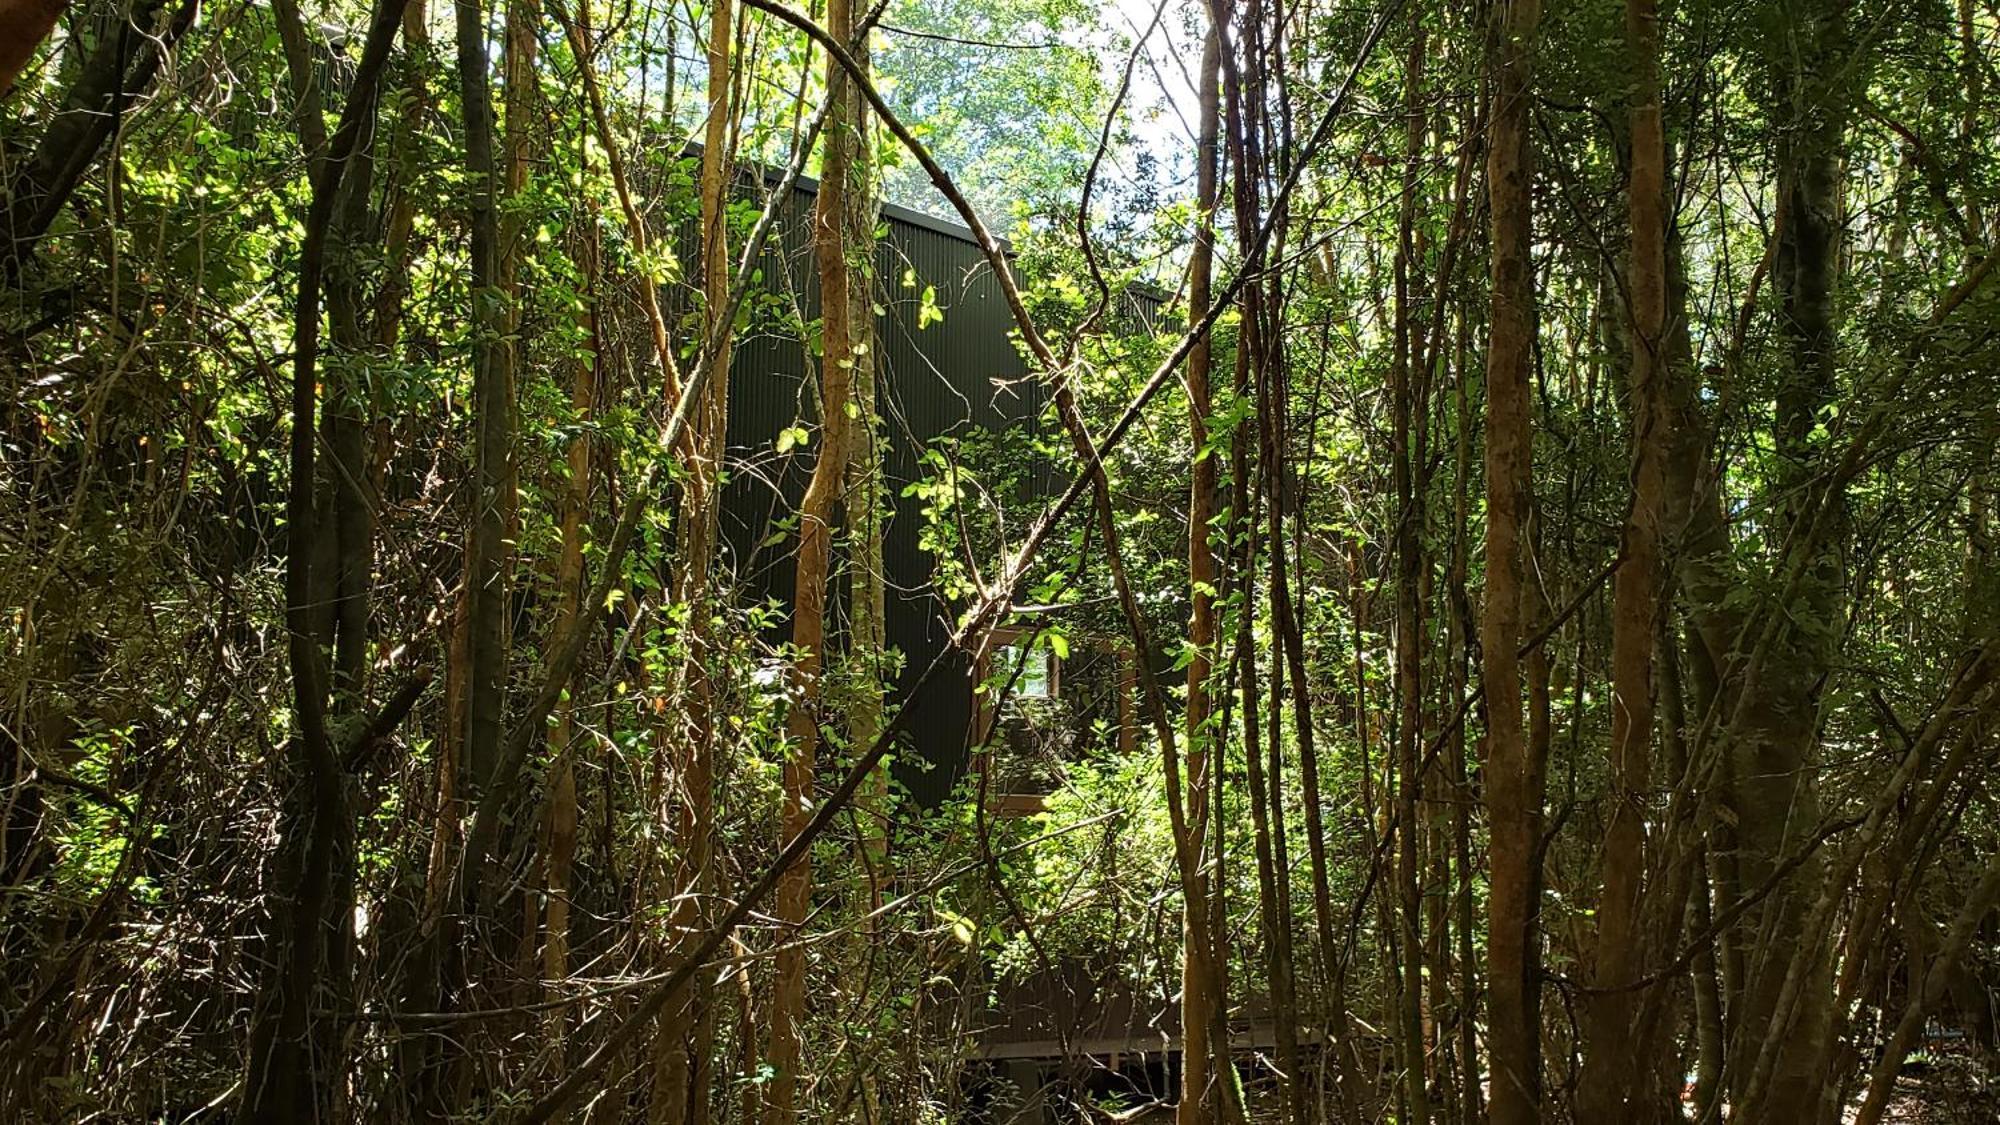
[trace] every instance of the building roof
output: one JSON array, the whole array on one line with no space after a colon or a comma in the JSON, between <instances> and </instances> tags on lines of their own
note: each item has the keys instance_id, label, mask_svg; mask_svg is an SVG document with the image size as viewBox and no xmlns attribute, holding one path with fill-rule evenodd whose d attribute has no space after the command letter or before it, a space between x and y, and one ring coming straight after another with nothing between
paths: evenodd
<instances>
[{"instance_id":1,"label":"building roof","mask_svg":"<svg viewBox=\"0 0 2000 1125\"><path fill-rule=\"evenodd\" d=\"M881 214L888 219L949 237L976 248L978 243L971 229L956 219L931 214L884 200L880 205ZM786 169L766 164L739 163L743 168L760 167L765 184L775 187L783 181ZM820 181L802 173L795 179L794 190L816 198ZM699 157L703 151L702 143L691 141L684 148L683 157ZM1014 253L1010 243L1006 238L995 236L1002 250L1010 256Z\"/></svg>"}]
</instances>

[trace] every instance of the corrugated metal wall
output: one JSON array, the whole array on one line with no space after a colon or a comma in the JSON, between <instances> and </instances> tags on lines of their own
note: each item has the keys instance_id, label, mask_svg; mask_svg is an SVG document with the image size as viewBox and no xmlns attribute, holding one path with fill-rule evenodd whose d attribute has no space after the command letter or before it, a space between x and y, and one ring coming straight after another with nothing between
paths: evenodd
<instances>
[{"instance_id":1,"label":"corrugated metal wall","mask_svg":"<svg viewBox=\"0 0 2000 1125\"><path fill-rule=\"evenodd\" d=\"M883 535L888 594L887 641L904 655L896 700L933 660L944 656L955 685L967 681L967 662L945 652L955 608L945 604L931 591L932 561L920 548L921 500L901 496L905 485L920 478L922 449L940 437L1031 422L1039 411L1044 391L1029 378L1009 334L1013 322L989 267L968 234L938 220L896 208L885 208L886 236L876 249L878 395L887 443L884 489L894 509ZM794 582L794 535L769 545L776 522L797 509L816 451L816 443L777 453L780 431L800 423L816 430L816 369L796 331L771 327L768 314L737 344L730 381L728 441L730 457L722 523L726 564L738 574L747 597L789 603ZM969 688L929 692L921 713L911 715L908 743L897 747L899 778L926 805L939 800L965 771L973 700ZM801 322L810 326L818 316L817 285L807 236L815 185L802 179L766 257L764 291L796 302ZM918 312L924 287L933 287L945 319L920 329ZM694 261L691 230L684 236L683 261Z\"/></svg>"}]
</instances>

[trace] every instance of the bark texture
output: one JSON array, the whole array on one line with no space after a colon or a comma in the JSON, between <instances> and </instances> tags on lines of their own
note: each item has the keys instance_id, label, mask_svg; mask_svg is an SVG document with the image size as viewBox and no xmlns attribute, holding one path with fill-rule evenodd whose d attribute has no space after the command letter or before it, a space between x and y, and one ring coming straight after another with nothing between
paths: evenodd
<instances>
[{"instance_id":1,"label":"bark texture","mask_svg":"<svg viewBox=\"0 0 2000 1125\"><path fill-rule=\"evenodd\" d=\"M1490 1118L1492 1125L1537 1125L1541 1100L1537 901L1545 759L1523 722L1520 650L1524 633L1524 534L1531 513L1533 460L1530 381L1536 324L1530 244L1532 236L1531 55L1540 15L1539 0L1505 0L1495 5L1490 49L1494 91L1490 121L1487 178L1492 225L1491 292L1486 411L1486 580L1480 633L1487 726L1482 770L1484 797L1490 821L1488 923Z\"/></svg>"},{"instance_id":2,"label":"bark texture","mask_svg":"<svg viewBox=\"0 0 2000 1125\"><path fill-rule=\"evenodd\" d=\"M826 643L826 603L836 507L847 471L853 355L851 288L845 216L847 183L859 137L861 100L847 72L831 58L827 64L828 96L835 110L829 119L813 222L813 248L819 283L821 327L820 433L816 462L800 510L792 625L793 664L791 670L781 840L789 846L812 820ZM775 957L767 1064L773 1069L765 1111L766 1125L790 1125L798 1116L801 1039L806 991L804 949L790 943ZM812 882L809 858L803 856L784 872L776 890L776 916L783 927L801 927L809 910ZM826 33L843 45L852 38L852 10L848 0L830 0L825 17ZM795 942L798 932L781 932L780 941Z\"/></svg>"}]
</instances>

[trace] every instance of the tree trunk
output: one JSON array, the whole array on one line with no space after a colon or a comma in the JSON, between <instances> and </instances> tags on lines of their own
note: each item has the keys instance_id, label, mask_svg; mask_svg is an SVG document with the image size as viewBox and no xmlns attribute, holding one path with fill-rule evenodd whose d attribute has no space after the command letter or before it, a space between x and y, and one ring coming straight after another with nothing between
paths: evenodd
<instances>
[{"instance_id":1,"label":"tree trunk","mask_svg":"<svg viewBox=\"0 0 2000 1125\"><path fill-rule=\"evenodd\" d=\"M673 740L681 742L678 850L668 931L676 943L707 925L714 888L716 699L713 663L716 647L712 573L720 520L720 467L727 445L729 374L734 342L731 320L724 316L732 277L727 216L733 161L734 107L732 65L736 9L732 0L716 0L710 5L705 131L699 176L701 273L704 311L702 344L711 365L693 429L694 458L683 498L677 596L689 608L688 722ZM716 1024L712 985L703 975L692 982L661 1029L650 1118L657 1125L702 1125L707 1121Z\"/></svg>"},{"instance_id":2,"label":"tree trunk","mask_svg":"<svg viewBox=\"0 0 2000 1125\"><path fill-rule=\"evenodd\" d=\"M10 94L17 79L36 50L48 36L68 6L68 0L0 0L0 98Z\"/></svg>"},{"instance_id":3,"label":"tree trunk","mask_svg":"<svg viewBox=\"0 0 2000 1125\"><path fill-rule=\"evenodd\" d=\"M1772 114L1780 122L1777 177L1781 215L1773 275L1781 300L1779 320L1786 347L1776 393L1778 542L1789 544L1779 570L1795 575L1786 607L1774 618L1743 676L1736 719L1729 730L1730 786L1724 798L1734 815L1740 886L1757 888L1818 829L1821 816L1816 775L1819 690L1845 620L1842 548L1847 520L1843 490L1819 486L1829 450L1822 410L1836 398L1833 291L1841 220L1839 169L1854 64L1846 43L1846 0L1824 0L1787 15L1772 55L1778 98ZM1733 1013L1727 1075L1736 1112L1762 1121L1815 1121L1823 1076L1817 1066L1831 1032L1832 962L1825 935L1804 932L1824 875L1824 860L1815 850L1764 900L1745 912L1737 928L1749 963ZM1794 975L1795 1004L1780 1003Z\"/></svg>"},{"instance_id":4,"label":"tree trunk","mask_svg":"<svg viewBox=\"0 0 2000 1125\"><path fill-rule=\"evenodd\" d=\"M1492 270L1486 418L1486 580L1480 638L1487 724L1483 785L1490 823L1488 929L1490 1085L1492 1125L1535 1125L1540 1121L1539 1022L1535 1000L1537 933L1535 923L1542 808L1541 767L1522 721L1520 662L1524 608L1522 538L1531 507L1532 443L1530 380L1536 326L1531 258L1531 53L1540 13L1539 0L1510 0L1495 7L1491 50L1494 86L1487 171L1492 230Z\"/></svg>"},{"instance_id":5,"label":"tree trunk","mask_svg":"<svg viewBox=\"0 0 2000 1125\"><path fill-rule=\"evenodd\" d=\"M847 746L859 750L872 746L881 734L890 669L886 625L885 519L890 513L883 477L886 446L878 404L874 271L874 233L879 210L873 166L873 134L869 106L857 95L852 126L856 138L841 218L849 266L848 299L854 432L850 433L846 472L845 521L849 539L849 629L846 722ZM892 873L888 869L888 819L890 815L890 770L878 764L856 799L857 857L864 885L857 904L870 913L880 908ZM878 1065L871 1056L858 1076L864 1121L880 1120L883 1110L876 1075ZM852 49L853 57L866 68L870 56L865 35ZM871 946L879 941L878 922L872 918L861 927ZM878 1002L856 981L863 1004ZM871 960L887 950L870 947L863 956Z\"/></svg>"},{"instance_id":6,"label":"tree trunk","mask_svg":"<svg viewBox=\"0 0 2000 1125\"><path fill-rule=\"evenodd\" d=\"M585 592L584 554L591 493L593 451L588 429L594 419L603 358L604 338L600 307L602 260L594 208L586 208L578 221L577 267L586 289L581 317L587 352L572 361L570 396L571 424L577 428L565 452L565 475L558 485L560 550L555 579L557 610L551 629L551 647L562 645L575 629L588 628L590 617L582 603ZM540 845L545 903L541 974L547 990L561 985L569 973L571 882L578 832L578 799L574 753L581 739L575 719L574 701L566 695L553 715L548 738L550 780ZM545 1015L545 1033L556 1060L562 1060L568 1013L556 1008Z\"/></svg>"},{"instance_id":7,"label":"tree trunk","mask_svg":"<svg viewBox=\"0 0 2000 1125\"><path fill-rule=\"evenodd\" d=\"M139 0L118 19L116 32L103 37L63 96L60 109L43 130L31 156L13 163L0 216L0 279L12 283L35 255L37 247L131 107L133 100L146 92L168 55L186 34L202 8L198 0L185 0L168 13L165 0Z\"/></svg>"},{"instance_id":8,"label":"tree trunk","mask_svg":"<svg viewBox=\"0 0 2000 1125\"><path fill-rule=\"evenodd\" d=\"M317 453L318 360L324 267L343 199L343 186L357 168L367 166L380 80L401 18L402 0L382 0L373 12L363 52L334 136L324 139L318 95L309 75L294 70L295 93L314 116L309 136L311 201L306 221L295 310L285 588L285 607L295 729L289 742L274 891L268 902L274 943L253 1013L241 1111L249 1122L312 1120L336 1114L347 1066L337 1013L348 1007L353 943L352 870L354 823L345 758L352 744L329 725L334 680L326 651L334 639L314 599L327 586L307 537L319 521ZM295 7L279 13L295 42L304 43ZM344 344L354 345L354 325L341 325ZM350 638L347 653L361 651L366 637ZM347 687L358 689L359 663L350 657L355 672ZM340 445L336 458L355 451Z\"/></svg>"},{"instance_id":9,"label":"tree trunk","mask_svg":"<svg viewBox=\"0 0 2000 1125\"><path fill-rule=\"evenodd\" d=\"M1415 485L1416 426L1428 413L1427 404L1418 402L1417 377L1411 369L1416 314L1410 293L1410 276L1416 252L1413 236L1418 168L1425 133L1420 99L1427 38L1420 19L1413 18L1413 33L1405 70L1405 161L1394 267L1393 352L1391 362L1392 478L1395 506L1394 546L1396 583L1394 662L1397 706L1396 727L1397 907L1400 980L1395 985L1404 1100L1412 1123L1429 1125L1428 1057L1423 1007L1423 905L1418 798L1422 787L1423 663L1422 551L1420 530L1424 517L1422 498Z\"/></svg>"},{"instance_id":10,"label":"tree trunk","mask_svg":"<svg viewBox=\"0 0 2000 1125\"><path fill-rule=\"evenodd\" d=\"M1183 874L1182 1061L1178 1125L1204 1125L1215 1120L1209 1035L1217 1002L1207 934L1208 880L1199 869L1206 820L1209 752L1217 737L1211 692L1218 635L1213 610L1221 579L1210 537L1218 487L1216 457L1210 439L1212 348L1206 336L1190 349L1185 370L1190 408L1190 439L1194 447L1187 532L1192 605L1189 633L1190 664L1187 671L1185 813L1177 848L1189 859ZM1219 200L1218 150L1220 126L1220 29L1212 25L1205 39L1200 74L1200 119L1197 146L1197 226L1189 270L1189 320L1196 323L1209 312L1214 243L1214 213Z\"/></svg>"},{"instance_id":11,"label":"tree trunk","mask_svg":"<svg viewBox=\"0 0 2000 1125\"><path fill-rule=\"evenodd\" d=\"M1628 987L1649 970L1643 921L1649 867L1645 833L1651 799L1651 753L1654 722L1653 656L1662 610L1661 536L1666 510L1664 463L1672 436L1664 386L1668 379L1665 144L1660 102L1658 13L1655 0L1627 0L1626 37L1635 85L1630 113L1631 155L1629 194L1631 256L1627 272L1631 355L1627 410L1633 495L1621 537L1620 564L1614 579L1610 806L1604 839L1592 978L1600 989L1586 1004L1587 1042L1577 1096L1578 1114L1591 1120L1643 1119L1658 1107L1642 1104L1652 1085L1637 1078L1652 1063L1635 1023L1652 990Z\"/></svg>"},{"instance_id":12,"label":"tree trunk","mask_svg":"<svg viewBox=\"0 0 2000 1125\"><path fill-rule=\"evenodd\" d=\"M513 355L505 334L511 322L499 214L501 171L496 162L485 18L481 0L457 0L458 70L462 106L470 252L472 393L474 484L465 576L468 636L465 738L461 759L461 799L476 804L497 765L504 736L506 676L508 659L506 634L508 537L516 508L513 427Z\"/></svg>"},{"instance_id":13,"label":"tree trunk","mask_svg":"<svg viewBox=\"0 0 2000 1125\"><path fill-rule=\"evenodd\" d=\"M882 726L883 694L887 687L886 592L883 520L886 514L883 475L884 441L878 416L873 302L871 252L877 211L870 165L871 144L865 104L856 109L861 140L850 173L844 220L851 264L849 285L853 394L858 431L851 436L846 505L851 544L849 657L855 668L855 691L848 716L849 745L858 747L872 746ZM889 777L887 769L877 769L858 804L870 909L881 905ZM856 46L856 59L866 59L865 44Z\"/></svg>"},{"instance_id":14,"label":"tree trunk","mask_svg":"<svg viewBox=\"0 0 2000 1125\"><path fill-rule=\"evenodd\" d=\"M832 58L827 63L828 97L834 108L829 119L814 217L813 246L819 282L822 353L819 451L799 515L800 532L793 604L793 655L784 776L782 843L788 846L812 819L825 649L825 611L835 509L848 463L849 410L854 359L846 219L848 177L859 142L860 98L845 70ZM779 881L776 898L777 940L787 943L775 959L767 1065L772 1068L765 1114L766 1125L788 1125L797 1120L802 1021L805 1007L805 956L797 945L811 900L810 861L803 855ZM849 0L829 0L824 26L836 43L848 44L853 34Z\"/></svg>"},{"instance_id":15,"label":"tree trunk","mask_svg":"<svg viewBox=\"0 0 2000 1125\"><path fill-rule=\"evenodd\" d=\"M1465 722L1452 722L1446 760L1453 800L1452 816L1453 862L1457 877L1454 896L1460 981L1457 999L1461 1091L1460 1120L1468 1125L1484 1119L1485 1110L1477 1043L1477 964L1475 944L1475 881L1472 857L1472 792L1466 755ZM1467 588L1470 553L1470 495L1473 415L1471 390L1470 317L1461 316L1456 327L1454 398L1454 481L1452 554L1447 584L1450 603L1450 642L1449 701L1454 713L1464 713L1477 626Z\"/></svg>"},{"instance_id":16,"label":"tree trunk","mask_svg":"<svg viewBox=\"0 0 2000 1125\"><path fill-rule=\"evenodd\" d=\"M857 351L853 370L857 431L850 452L846 504L850 537L849 659L851 670L846 727L849 747L871 747L880 735L890 666L886 630L886 563L883 544L884 521L890 510L883 484L884 441L879 417L872 326L871 275L857 269L851 283L856 344L869 346L866 352ZM888 826L891 814L890 771L885 763L877 767L856 799L857 854L863 885L856 905L872 914L861 928L870 942L879 942L884 934L872 912L881 908L894 873L889 869ZM874 206L850 207L850 237L855 245L872 246ZM878 1120L881 1110L872 1058L860 1079L867 1105L866 1120ZM850 204L868 192L851 191Z\"/></svg>"},{"instance_id":17,"label":"tree trunk","mask_svg":"<svg viewBox=\"0 0 2000 1125\"><path fill-rule=\"evenodd\" d=\"M1283 789L1282 752L1285 669L1282 642L1273 657L1269 692L1260 694L1254 621L1257 602L1256 573L1260 546L1270 561L1271 631L1281 635L1289 611L1283 564L1284 467L1281 447L1284 422L1279 280L1259 278L1238 290L1240 316L1234 389L1240 400L1254 395L1256 410L1256 467L1261 476L1252 487L1249 418L1240 425L1235 438L1233 515L1242 552L1235 570L1240 597L1236 640L1246 782L1250 791L1265 962L1282 1120L1305 1120L1299 1082L1299 1051ZM1261 275L1267 262L1283 259L1284 215L1273 215L1271 243L1260 251L1253 240L1264 219L1263 184L1271 170L1265 146L1270 127L1265 65L1271 53L1265 37L1272 33L1262 0L1246 0L1238 23L1239 51L1225 109L1237 234L1247 273ZM1263 492L1265 525L1261 538L1256 529L1255 492ZM1259 708L1268 707L1264 732L1259 729ZM1222 882L1224 868L1217 862L1217 882ZM1233 65L1230 56L1222 57L1225 71ZM1222 1068L1227 1052L1217 1054Z\"/></svg>"}]
</instances>

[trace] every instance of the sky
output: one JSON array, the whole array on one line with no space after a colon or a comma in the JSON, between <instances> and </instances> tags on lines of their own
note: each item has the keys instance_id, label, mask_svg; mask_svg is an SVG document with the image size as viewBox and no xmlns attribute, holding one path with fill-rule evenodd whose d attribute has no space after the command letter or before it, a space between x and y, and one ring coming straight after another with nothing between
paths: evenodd
<instances>
[{"instance_id":1,"label":"sky","mask_svg":"<svg viewBox=\"0 0 2000 1125\"><path fill-rule=\"evenodd\" d=\"M1185 157L1193 150L1199 101L1194 83L1201 50L1200 39L1190 31L1191 16L1199 15L1199 5L1180 0L1164 0L1167 7L1154 26L1159 0L1113 0L1104 18L1109 28L1132 40L1152 30L1133 70L1128 115L1137 143L1160 160L1163 169L1184 169L1192 165ZM1126 59L1120 52L1102 52L1107 83L1116 85Z\"/></svg>"}]
</instances>

